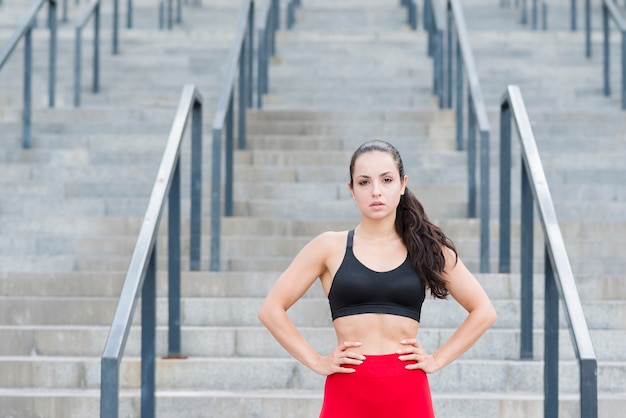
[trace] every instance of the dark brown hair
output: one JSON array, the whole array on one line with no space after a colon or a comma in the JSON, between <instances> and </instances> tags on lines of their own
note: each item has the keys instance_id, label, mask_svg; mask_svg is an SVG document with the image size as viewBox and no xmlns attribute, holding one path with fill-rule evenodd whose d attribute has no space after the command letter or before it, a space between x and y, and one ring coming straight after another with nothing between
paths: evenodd
<instances>
[{"instance_id":1,"label":"dark brown hair","mask_svg":"<svg viewBox=\"0 0 626 418\"><path fill-rule=\"evenodd\" d=\"M458 255L452 240L448 238L440 228L430 222L421 203L407 187L401 197L396 212L395 227L407 249L412 266L430 290L432 296L445 299L449 293L446 287L446 281L442 276L445 266L444 248L446 247L453 251L458 259ZM374 151L379 151L387 153L393 157L401 179L405 176L404 166L398 150L392 145L387 142L379 140L372 140L361 145L352 156L350 164L350 183L353 187L353 174L355 162L360 155Z\"/></svg>"}]
</instances>

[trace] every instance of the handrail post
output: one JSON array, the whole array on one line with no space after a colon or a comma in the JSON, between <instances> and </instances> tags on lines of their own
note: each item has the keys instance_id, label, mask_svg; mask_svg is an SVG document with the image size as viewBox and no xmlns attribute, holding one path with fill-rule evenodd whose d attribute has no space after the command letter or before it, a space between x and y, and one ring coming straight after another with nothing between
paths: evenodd
<instances>
[{"instance_id":1,"label":"handrail post","mask_svg":"<svg viewBox=\"0 0 626 418\"><path fill-rule=\"evenodd\" d=\"M119 415L119 362L117 358L103 357L101 360L101 377L100 400L100 417L113 418L117 418Z\"/></svg>"},{"instance_id":2,"label":"handrail post","mask_svg":"<svg viewBox=\"0 0 626 418\"><path fill-rule=\"evenodd\" d=\"M610 81L610 39L609 16L609 12L607 6L603 1L602 8L603 38L603 58L604 92L605 96L610 96L611 92Z\"/></svg>"},{"instance_id":3,"label":"handrail post","mask_svg":"<svg viewBox=\"0 0 626 418\"><path fill-rule=\"evenodd\" d=\"M259 29L258 55L257 56L258 62L257 69L258 73L257 86L257 108L261 110L263 103L263 96L265 93L265 88L267 68L268 57L267 56L267 37L268 29L265 24L264 27Z\"/></svg>"},{"instance_id":4,"label":"handrail post","mask_svg":"<svg viewBox=\"0 0 626 418\"><path fill-rule=\"evenodd\" d=\"M246 112L248 105L248 97L249 99L248 90L249 86L248 69L249 69L248 62L249 58L248 49L248 38L246 38L242 47L240 55L239 64L238 106L237 110L238 116L238 149L245 149L246 137Z\"/></svg>"},{"instance_id":5,"label":"handrail post","mask_svg":"<svg viewBox=\"0 0 626 418\"><path fill-rule=\"evenodd\" d=\"M498 271L501 273L509 273L511 269L510 261L511 255L511 185L511 109L510 104L507 100L501 104L500 113L500 214L499 227L500 231L499 244L499 267Z\"/></svg>"},{"instance_id":6,"label":"handrail post","mask_svg":"<svg viewBox=\"0 0 626 418\"><path fill-rule=\"evenodd\" d=\"M488 273L490 270L489 256L490 257L490 130L481 130L480 136L481 156L480 162L481 169L480 173L481 179L481 204L480 237L480 273Z\"/></svg>"},{"instance_id":7,"label":"handrail post","mask_svg":"<svg viewBox=\"0 0 626 418\"><path fill-rule=\"evenodd\" d=\"M168 313L168 357L180 356L181 352L180 319L181 315L180 308L181 284L181 193L180 156L178 156L173 175L168 198Z\"/></svg>"},{"instance_id":8,"label":"handrail post","mask_svg":"<svg viewBox=\"0 0 626 418\"><path fill-rule=\"evenodd\" d=\"M56 76L56 61L57 55L56 51L57 43L57 5L56 0L49 0L48 19L50 30L50 40L49 63L49 107L55 107Z\"/></svg>"},{"instance_id":9,"label":"handrail post","mask_svg":"<svg viewBox=\"0 0 626 418\"><path fill-rule=\"evenodd\" d=\"M622 110L626 110L626 28L621 33L622 37L621 48L621 64L622 92L621 96L622 106Z\"/></svg>"},{"instance_id":10,"label":"handrail post","mask_svg":"<svg viewBox=\"0 0 626 418\"><path fill-rule=\"evenodd\" d=\"M475 110L471 92L468 92L468 133L467 156L468 190L468 212L467 216L470 218L475 218L477 205L476 199L477 193L476 166L476 143ZM457 122L457 130L459 129L458 120Z\"/></svg>"},{"instance_id":11,"label":"handrail post","mask_svg":"<svg viewBox=\"0 0 626 418\"><path fill-rule=\"evenodd\" d=\"M220 245L221 227L220 223L222 210L221 207L221 161L222 139L222 129L218 128L214 128L212 134L212 161L211 165L212 171L211 180L212 184L211 189L211 235L210 258L210 271L220 271Z\"/></svg>"},{"instance_id":12,"label":"handrail post","mask_svg":"<svg viewBox=\"0 0 626 418\"><path fill-rule=\"evenodd\" d=\"M520 261L521 265L521 331L520 344L521 342L520 355L521 359L533 359L533 246L534 233L533 206L533 198L528 170L524 161L522 161L521 190L521 257Z\"/></svg>"},{"instance_id":13,"label":"handrail post","mask_svg":"<svg viewBox=\"0 0 626 418\"><path fill-rule=\"evenodd\" d=\"M226 117L226 127L225 174L224 216L233 216L233 191L234 157L234 87L231 92L228 109ZM239 103L245 101L245 97L240 91L239 96ZM241 113L238 120L241 121ZM240 107L246 107L240 105Z\"/></svg>"},{"instance_id":14,"label":"handrail post","mask_svg":"<svg viewBox=\"0 0 626 418\"><path fill-rule=\"evenodd\" d=\"M23 91L24 109L22 117L23 121L23 148L30 148L31 134L31 120L32 98L32 25L30 25L24 36L24 74Z\"/></svg>"},{"instance_id":15,"label":"handrail post","mask_svg":"<svg viewBox=\"0 0 626 418\"><path fill-rule=\"evenodd\" d=\"M112 51L113 55L117 55L119 51L118 46L119 40L118 42L119 33L118 35L119 27L118 17L119 7L118 0L113 0L113 19L112 47Z\"/></svg>"},{"instance_id":16,"label":"handrail post","mask_svg":"<svg viewBox=\"0 0 626 418\"><path fill-rule=\"evenodd\" d=\"M156 386L155 359L156 355L155 344L156 320L156 243L152 249L149 258L149 262L142 289L141 302L141 336L142 341L141 348L141 418L154 418L155 414L155 390Z\"/></svg>"},{"instance_id":17,"label":"handrail post","mask_svg":"<svg viewBox=\"0 0 626 418\"><path fill-rule=\"evenodd\" d=\"M570 0L570 16L571 20L570 25L570 30L572 31L576 31L577 29L577 0Z\"/></svg>"},{"instance_id":18,"label":"handrail post","mask_svg":"<svg viewBox=\"0 0 626 418\"><path fill-rule=\"evenodd\" d=\"M74 107L80 107L80 91L81 69L81 50L82 38L81 40L82 29L79 25L75 29L75 52L74 75Z\"/></svg>"},{"instance_id":19,"label":"handrail post","mask_svg":"<svg viewBox=\"0 0 626 418\"><path fill-rule=\"evenodd\" d=\"M545 278L544 313L544 417L558 417L558 389L559 381L558 377L559 363L559 296L557 286L555 280L554 273L547 246L544 249Z\"/></svg>"},{"instance_id":20,"label":"handrail post","mask_svg":"<svg viewBox=\"0 0 626 418\"><path fill-rule=\"evenodd\" d=\"M94 13L94 37L93 46L94 50L93 61L93 93L98 93L100 89L99 77L100 57L100 2L99 0L95 6Z\"/></svg>"},{"instance_id":21,"label":"handrail post","mask_svg":"<svg viewBox=\"0 0 626 418\"><path fill-rule=\"evenodd\" d=\"M585 39L585 53L587 58L591 58L591 0L585 0L585 32L586 30Z\"/></svg>"},{"instance_id":22,"label":"handrail post","mask_svg":"<svg viewBox=\"0 0 626 418\"><path fill-rule=\"evenodd\" d=\"M131 29L133 25L133 11L132 0L127 0L127 29Z\"/></svg>"},{"instance_id":23,"label":"handrail post","mask_svg":"<svg viewBox=\"0 0 626 418\"><path fill-rule=\"evenodd\" d=\"M452 68L453 54L453 41L452 43L453 35L453 14L451 6L448 1L446 10L447 12L447 34L446 38L447 48L447 60L445 82L446 90L445 92L446 96L446 100L445 107L449 110L452 106L452 82L453 72Z\"/></svg>"},{"instance_id":24,"label":"handrail post","mask_svg":"<svg viewBox=\"0 0 626 418\"><path fill-rule=\"evenodd\" d=\"M581 393L580 410L581 408L581 418L597 418L598 414L597 385L597 362L595 358L584 358L579 361L579 382Z\"/></svg>"},{"instance_id":25,"label":"handrail post","mask_svg":"<svg viewBox=\"0 0 626 418\"><path fill-rule=\"evenodd\" d=\"M245 46L245 50L247 55L246 63L247 67L247 87L246 91L247 97L247 108L251 108L253 105L253 91L254 83L253 79L254 55L254 32L255 10L255 6L256 2L252 0L248 17L248 38ZM240 136L239 141L239 149L246 149L246 135Z\"/></svg>"},{"instance_id":26,"label":"handrail post","mask_svg":"<svg viewBox=\"0 0 626 418\"><path fill-rule=\"evenodd\" d=\"M190 270L197 271L201 269L201 236L202 232L201 228L202 210L202 132L202 103L196 99L193 106L192 117L191 149L192 147L191 160L191 204L190 227Z\"/></svg>"},{"instance_id":27,"label":"handrail post","mask_svg":"<svg viewBox=\"0 0 626 418\"><path fill-rule=\"evenodd\" d=\"M456 51L456 126L456 151L463 151L463 129L464 125L463 118L463 61L461 48L457 38Z\"/></svg>"}]
</instances>

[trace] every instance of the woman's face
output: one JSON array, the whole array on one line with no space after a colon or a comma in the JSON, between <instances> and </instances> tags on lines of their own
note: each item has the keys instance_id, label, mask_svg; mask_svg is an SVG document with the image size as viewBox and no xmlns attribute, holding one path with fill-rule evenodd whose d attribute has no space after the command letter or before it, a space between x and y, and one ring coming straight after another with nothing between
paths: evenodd
<instances>
[{"instance_id":1,"label":"woman's face","mask_svg":"<svg viewBox=\"0 0 626 418\"><path fill-rule=\"evenodd\" d=\"M353 183L351 189L354 199L363 216L379 219L393 214L395 219L395 212L401 197L404 193L408 177L401 178L393 157L388 153L380 151L371 151L360 155L355 161L352 175Z\"/></svg>"}]
</instances>

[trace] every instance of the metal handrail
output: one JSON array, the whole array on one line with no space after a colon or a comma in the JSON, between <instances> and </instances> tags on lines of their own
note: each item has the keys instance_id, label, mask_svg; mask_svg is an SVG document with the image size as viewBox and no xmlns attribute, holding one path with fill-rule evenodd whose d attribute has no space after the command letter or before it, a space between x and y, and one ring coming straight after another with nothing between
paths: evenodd
<instances>
[{"instance_id":1,"label":"metal handrail","mask_svg":"<svg viewBox=\"0 0 626 418\"><path fill-rule=\"evenodd\" d=\"M507 88L501 100L500 134L501 138L500 187L500 249L499 272L510 272L511 208L511 119L515 118L522 156L521 251L521 278L522 282L521 303L521 346L520 355L522 359L533 359L532 343L533 309L533 208L536 203L545 240L545 302L544 383L544 408L546 417L558 417L559 296L561 298L568 326L579 364L580 374L580 410L582 418L597 418L597 361L571 267L544 172L531 125L519 87L512 85Z\"/></svg>"},{"instance_id":2,"label":"metal handrail","mask_svg":"<svg viewBox=\"0 0 626 418\"><path fill-rule=\"evenodd\" d=\"M180 331L181 221L181 195L180 191L181 177L181 146L188 119L191 114L191 183L190 270L200 270L200 253L202 166L202 97L194 85L186 85L183 90L146 211L125 279L101 360L101 395L100 418L117 418L119 411L119 370L138 299L141 294L141 418L151 418L155 416L155 352L156 316L156 276L157 256L156 245L160 219L165 209L166 199L168 203L168 269L169 281L168 296L169 314L168 357L181 358Z\"/></svg>"},{"instance_id":3,"label":"metal handrail","mask_svg":"<svg viewBox=\"0 0 626 418\"><path fill-rule=\"evenodd\" d=\"M623 110L626 110L626 21L620 12L614 0L603 0L602 9L603 33L603 57L604 93L607 97L611 95L610 78L610 28L609 24L611 19L615 23L622 36L621 49L621 60L622 86L621 91L622 95L621 106Z\"/></svg>"},{"instance_id":4,"label":"metal handrail","mask_svg":"<svg viewBox=\"0 0 626 418\"><path fill-rule=\"evenodd\" d=\"M257 87L257 108L262 108L263 104L263 96L269 92L269 68L270 58L275 55L276 48L275 43L275 35L278 28L279 15L278 14L279 0L267 0L265 9L261 12L260 23L258 30L258 40L257 63L258 74Z\"/></svg>"},{"instance_id":5,"label":"metal handrail","mask_svg":"<svg viewBox=\"0 0 626 418\"><path fill-rule=\"evenodd\" d=\"M0 71L8 60L14 50L21 39L24 38L24 70L23 93L24 107L22 117L23 126L22 141L23 148L29 148L31 137L32 81L32 29L38 12L45 2L49 4L48 13L48 24L50 32L49 73L49 107L54 107L55 103L56 72L57 14L57 4L56 0L34 0L31 7L19 24L16 30L0 52Z\"/></svg>"},{"instance_id":6,"label":"metal handrail","mask_svg":"<svg viewBox=\"0 0 626 418\"><path fill-rule=\"evenodd\" d=\"M113 26L112 33L112 54L116 56L119 52L119 0L113 0L113 17L112 22ZM132 0L127 0L127 5L126 9L127 13L126 26L128 29L132 28L133 14L133 5Z\"/></svg>"},{"instance_id":7,"label":"metal handrail","mask_svg":"<svg viewBox=\"0 0 626 418\"><path fill-rule=\"evenodd\" d=\"M86 25L92 16L94 20L93 59L93 70L92 93L98 93L99 89L99 57L100 53L99 42L100 38L99 34L100 22L100 0L93 0L91 4L85 11L81 18L76 25L75 31L76 35L75 40L75 55L74 78L74 107L80 107L80 88L82 60L81 56L82 42L82 30Z\"/></svg>"},{"instance_id":8,"label":"metal handrail","mask_svg":"<svg viewBox=\"0 0 626 418\"><path fill-rule=\"evenodd\" d=\"M242 0L236 33L230 52L226 75L222 88L212 127L213 138L212 146L211 227L211 244L210 267L212 271L220 271L221 204L222 174L221 164L222 152L222 138L224 130L226 138L225 163L225 190L224 215L233 216L234 123L235 73L239 68L238 81L238 149L246 149L246 109L252 106L253 84L253 64L254 20L255 0Z\"/></svg>"},{"instance_id":9,"label":"metal handrail","mask_svg":"<svg viewBox=\"0 0 626 418\"><path fill-rule=\"evenodd\" d=\"M462 6L459 0L446 0L447 20L447 53L447 68L446 75L442 74L446 93L446 107L452 108L452 76L453 58L456 59L456 87L455 91L456 103L456 138L457 150L463 150L464 120L463 100L464 94L463 73L467 79L468 89L468 109L467 126L468 142L467 146L468 156L468 217L477 217L476 157L478 144L476 140L476 129L480 136L480 272L489 272L489 224L490 182L489 178L490 156L490 128L483 96L467 31ZM456 37L456 58L452 54L454 37ZM443 72L443 66L439 69Z\"/></svg>"}]
</instances>

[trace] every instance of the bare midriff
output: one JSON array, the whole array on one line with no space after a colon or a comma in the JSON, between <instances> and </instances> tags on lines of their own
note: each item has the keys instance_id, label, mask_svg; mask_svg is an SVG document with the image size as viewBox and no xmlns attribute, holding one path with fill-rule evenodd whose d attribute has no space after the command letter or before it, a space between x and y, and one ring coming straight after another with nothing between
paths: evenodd
<instances>
[{"instance_id":1,"label":"bare midriff","mask_svg":"<svg viewBox=\"0 0 626 418\"><path fill-rule=\"evenodd\" d=\"M338 343L349 342L359 342L363 344L359 347L349 349L352 351L366 355L373 355L392 354L404 346L399 342L406 339L415 338L419 327L419 323L413 319L396 315L382 314L358 314L335 319L333 323L336 332Z\"/></svg>"}]
</instances>

